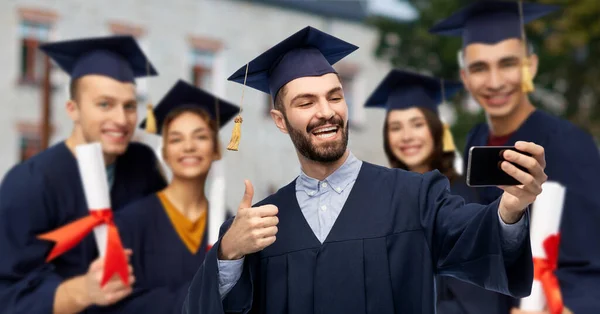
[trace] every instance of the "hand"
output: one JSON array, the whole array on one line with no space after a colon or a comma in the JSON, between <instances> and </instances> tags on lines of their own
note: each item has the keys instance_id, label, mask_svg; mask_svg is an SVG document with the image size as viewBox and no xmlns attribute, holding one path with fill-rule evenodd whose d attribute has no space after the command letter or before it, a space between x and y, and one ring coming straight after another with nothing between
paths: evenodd
<instances>
[{"instance_id":1,"label":"hand","mask_svg":"<svg viewBox=\"0 0 600 314\"><path fill-rule=\"evenodd\" d=\"M220 244L218 258L221 260L233 260L240 259L246 255L260 251L275 242L276 238L278 219L277 215L278 211L277 207L273 205L266 205L252 208L253 187L250 181L245 180L245 192L235 217L230 227L223 237Z\"/></svg>"},{"instance_id":2,"label":"hand","mask_svg":"<svg viewBox=\"0 0 600 314\"><path fill-rule=\"evenodd\" d=\"M513 308L510 313L511 314L550 314L550 312L548 311L525 311L515 308ZM562 314L574 314L568 308L564 307L563 308Z\"/></svg>"},{"instance_id":3,"label":"hand","mask_svg":"<svg viewBox=\"0 0 600 314\"><path fill-rule=\"evenodd\" d=\"M121 300L127 296L132 292L132 288L130 286L134 284L135 279L133 275L133 269L131 265L129 265L129 279L130 287L124 285L119 276L116 274L106 283L104 287L100 287L104 268L104 258L99 258L90 264L88 271L85 275L85 287L87 300L86 304L92 304L101 306L105 306L113 304ZM132 253L128 248L125 252L128 260Z\"/></svg>"},{"instance_id":4,"label":"hand","mask_svg":"<svg viewBox=\"0 0 600 314\"><path fill-rule=\"evenodd\" d=\"M546 166L544 148L531 142L524 142L520 141L515 144L516 149L525 152L530 153L532 157L510 150L504 151L503 156L507 161L502 162L501 166L502 170L523 184L516 186L504 186L498 187L504 190L499 207L500 215L503 221L509 224L517 222L522 216L528 205L533 203L542 190L541 186L547 180L547 176L544 171ZM527 169L529 173L521 170L511 163L517 164Z\"/></svg>"}]
</instances>

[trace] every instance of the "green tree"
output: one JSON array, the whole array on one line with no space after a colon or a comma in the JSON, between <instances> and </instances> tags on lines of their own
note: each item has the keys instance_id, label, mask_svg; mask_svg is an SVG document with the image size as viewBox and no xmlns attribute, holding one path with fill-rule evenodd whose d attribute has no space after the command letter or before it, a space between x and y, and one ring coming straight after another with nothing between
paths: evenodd
<instances>
[{"instance_id":1,"label":"green tree","mask_svg":"<svg viewBox=\"0 0 600 314\"><path fill-rule=\"evenodd\" d=\"M581 0L577 1L559 0L538 0L533 2L558 4L562 6L561 11L529 24L527 28L528 39L533 43L540 60L540 65L535 82L537 86L556 92L565 98L563 116L593 133L596 137L600 137L600 107L595 104L600 95L600 64L597 60L600 50L600 0ZM419 17L410 23L397 23L384 18L374 18L369 21L380 31L379 43L375 53L380 58L389 60L394 67L416 70L437 76L452 79L458 79L459 69L456 55L461 46L461 39L430 34L427 30L441 19L445 18L458 9L472 2L472 0L407 0L419 11ZM459 148L463 147L466 134L472 125L484 120L483 114L473 115L459 108L456 123L453 130Z\"/></svg>"}]
</instances>

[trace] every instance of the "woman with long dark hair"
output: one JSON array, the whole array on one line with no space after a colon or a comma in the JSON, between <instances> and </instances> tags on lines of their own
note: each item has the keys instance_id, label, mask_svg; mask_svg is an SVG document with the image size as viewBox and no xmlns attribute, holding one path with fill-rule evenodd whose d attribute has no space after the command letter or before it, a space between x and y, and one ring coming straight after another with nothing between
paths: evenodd
<instances>
[{"instance_id":1,"label":"woman with long dark hair","mask_svg":"<svg viewBox=\"0 0 600 314\"><path fill-rule=\"evenodd\" d=\"M387 112L383 128L384 148L390 167L422 173L437 170L449 179L451 193L462 196L468 203L477 202L476 192L466 185L463 177L458 174L454 167L456 149L448 126L441 122L437 106L463 88L459 82L448 82L435 78L401 70L392 70L380 84L366 102L366 107L385 108ZM450 277L436 275L437 303L437 314L469 314L492 313L505 314L510 312L506 306L508 297Z\"/></svg>"},{"instance_id":2,"label":"woman with long dark hair","mask_svg":"<svg viewBox=\"0 0 600 314\"><path fill-rule=\"evenodd\" d=\"M221 158L221 149L218 137L219 129L240 111L238 107L180 80L164 97L154 109L154 115L158 126L157 133L163 135L162 156L172 175L172 179L166 188L126 207L115 219L121 235L124 247L132 249L131 263L136 280L132 295L114 306L100 310L107 313L150 313L157 314L180 313L190 282L203 261L208 248L207 238L208 232L209 201L205 193L207 179L212 163Z\"/></svg>"}]
</instances>

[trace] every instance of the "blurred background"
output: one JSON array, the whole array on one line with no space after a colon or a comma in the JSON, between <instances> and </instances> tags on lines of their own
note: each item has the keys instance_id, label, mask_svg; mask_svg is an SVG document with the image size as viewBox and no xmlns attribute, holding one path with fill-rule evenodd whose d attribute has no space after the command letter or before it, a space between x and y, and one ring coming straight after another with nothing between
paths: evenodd
<instances>
[{"instance_id":1,"label":"blurred background","mask_svg":"<svg viewBox=\"0 0 600 314\"><path fill-rule=\"evenodd\" d=\"M159 72L159 76L138 80L139 120L145 118L145 104L157 102L179 78L183 79L235 103L241 101L242 85L226 81L229 75L259 54L303 27L310 25L359 46L359 50L335 65L342 79L349 107L350 148L359 159L387 166L382 146L383 110L364 110L363 103L374 88L392 67L405 68L450 79L459 79L457 57L461 40L430 35L427 31L434 23L470 1L466 0L118 0L0 0L0 139L2 146L0 157L0 178L13 166L51 145L63 140L70 134L72 124L64 109L68 96L69 77L51 64L37 48L42 42L119 34L134 35ZM531 1L564 5L563 11L528 25L527 31L541 62L536 81L536 92L530 97L537 106L570 120L592 133L596 139L600 137L600 106L596 105L600 92L600 64L596 57L600 52L600 0L541 0ZM243 192L243 178L254 182L256 202L293 180L300 170L293 146L287 135L280 133L272 122L269 113L272 103L269 96L252 89L245 89L241 149L237 152L226 151L222 160L213 165L210 182L220 182L211 199L222 199L225 207L236 209ZM441 109L442 119L451 124L459 152L463 149L467 132L476 123L485 121L482 111L466 93L461 93ZM150 144L158 151L159 140L139 130L136 139ZM228 144L233 122L221 130L222 146Z\"/></svg>"}]
</instances>

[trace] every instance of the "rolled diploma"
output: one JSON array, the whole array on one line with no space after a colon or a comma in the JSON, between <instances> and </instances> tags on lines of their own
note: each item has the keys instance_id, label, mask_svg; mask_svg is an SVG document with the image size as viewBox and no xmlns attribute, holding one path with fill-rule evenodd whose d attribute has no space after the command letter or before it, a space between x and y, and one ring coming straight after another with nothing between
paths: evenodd
<instances>
[{"instance_id":1,"label":"rolled diploma","mask_svg":"<svg viewBox=\"0 0 600 314\"><path fill-rule=\"evenodd\" d=\"M543 243L546 238L551 235L559 232L566 190L564 186L556 182L548 181L542 185L542 192L537 198L532 207L531 230L530 235L533 258L547 258L546 253L543 247ZM543 311L546 305L546 300L541 282L534 280L532 287L531 295L525 298L521 299L520 309L526 311Z\"/></svg>"},{"instance_id":2,"label":"rolled diploma","mask_svg":"<svg viewBox=\"0 0 600 314\"><path fill-rule=\"evenodd\" d=\"M88 207L90 211L110 208L110 198L107 173L100 142L99 143L85 144L76 146L77 161L79 170ZM107 226L103 224L94 228L94 235L100 256L105 256L107 241Z\"/></svg>"}]
</instances>

